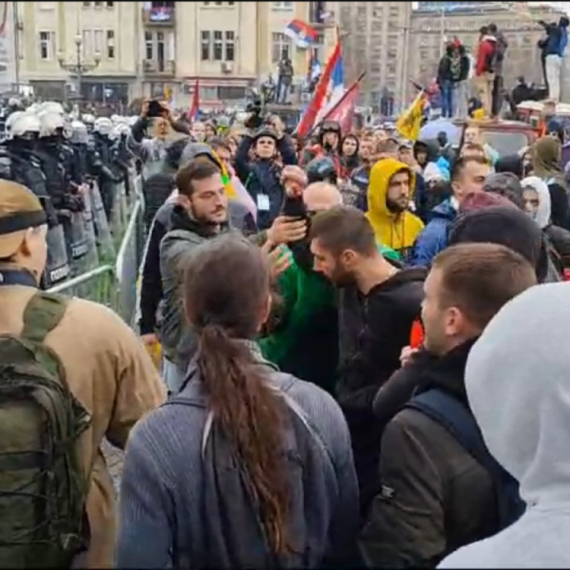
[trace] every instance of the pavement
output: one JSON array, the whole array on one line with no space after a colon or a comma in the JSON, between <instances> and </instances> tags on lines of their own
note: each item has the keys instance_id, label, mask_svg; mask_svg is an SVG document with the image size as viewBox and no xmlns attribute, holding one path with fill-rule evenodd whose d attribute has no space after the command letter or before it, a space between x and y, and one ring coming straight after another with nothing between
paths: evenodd
<instances>
[{"instance_id":1,"label":"pavement","mask_svg":"<svg viewBox=\"0 0 570 570\"><path fill-rule=\"evenodd\" d=\"M112 477L116 492L118 496L123 467L123 461L124 455L123 451L112 446L108 441L103 440L102 450L106 460L107 466Z\"/></svg>"}]
</instances>

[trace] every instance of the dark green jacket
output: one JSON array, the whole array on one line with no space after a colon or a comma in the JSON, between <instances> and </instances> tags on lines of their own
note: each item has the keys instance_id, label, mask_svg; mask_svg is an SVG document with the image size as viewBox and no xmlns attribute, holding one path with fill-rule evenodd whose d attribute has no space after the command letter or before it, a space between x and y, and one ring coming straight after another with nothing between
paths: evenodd
<instances>
[{"instance_id":1,"label":"dark green jacket","mask_svg":"<svg viewBox=\"0 0 570 570\"><path fill-rule=\"evenodd\" d=\"M291 265L280 277L278 284L278 291L281 298L277 323L270 333L260 339L259 344L264 357L278 366L282 371L292 374L301 379L314 383L334 395L339 357L338 319L337 298L334 286L323 276L313 271L303 269L293 261ZM400 261L398 254L389 248L382 247L381 251L387 258Z\"/></svg>"}]
</instances>

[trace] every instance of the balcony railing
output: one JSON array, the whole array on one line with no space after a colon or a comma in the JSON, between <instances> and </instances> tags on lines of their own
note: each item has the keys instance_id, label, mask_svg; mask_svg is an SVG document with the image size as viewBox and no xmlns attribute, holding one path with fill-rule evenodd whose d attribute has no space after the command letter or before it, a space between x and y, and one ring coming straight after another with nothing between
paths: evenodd
<instances>
[{"instance_id":1,"label":"balcony railing","mask_svg":"<svg viewBox=\"0 0 570 570\"><path fill-rule=\"evenodd\" d=\"M175 8L170 6L162 6L160 7L142 8L142 14L143 22L148 25L171 26L175 24Z\"/></svg>"},{"instance_id":2,"label":"balcony railing","mask_svg":"<svg viewBox=\"0 0 570 570\"><path fill-rule=\"evenodd\" d=\"M175 60L166 60L162 61L158 60L144 60L143 65L143 72L146 74L154 75L175 76Z\"/></svg>"}]
</instances>

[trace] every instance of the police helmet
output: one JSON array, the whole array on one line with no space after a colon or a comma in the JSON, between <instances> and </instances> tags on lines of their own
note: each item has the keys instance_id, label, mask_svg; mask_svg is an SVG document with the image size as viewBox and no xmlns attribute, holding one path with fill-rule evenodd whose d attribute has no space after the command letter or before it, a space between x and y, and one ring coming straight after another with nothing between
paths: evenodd
<instances>
[{"instance_id":1,"label":"police helmet","mask_svg":"<svg viewBox=\"0 0 570 570\"><path fill-rule=\"evenodd\" d=\"M309 162L306 171L309 184L316 182L328 182L332 184L337 184L337 174L336 167L332 159L328 157L318 157Z\"/></svg>"}]
</instances>

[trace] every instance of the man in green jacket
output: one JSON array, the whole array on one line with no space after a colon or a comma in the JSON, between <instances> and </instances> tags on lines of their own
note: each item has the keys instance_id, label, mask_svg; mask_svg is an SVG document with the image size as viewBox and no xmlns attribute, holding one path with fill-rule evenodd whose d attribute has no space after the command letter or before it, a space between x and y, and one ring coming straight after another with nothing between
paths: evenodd
<instances>
[{"instance_id":1,"label":"man in green jacket","mask_svg":"<svg viewBox=\"0 0 570 570\"><path fill-rule=\"evenodd\" d=\"M304 240L290 245L293 258L290 266L278 279L278 291L280 302L275 315L276 324L271 325L259 342L264 357L278 366L282 371L290 373L304 380L310 381L334 395L339 354L337 291L330 281L320 274L313 271L313 263L308 242ZM307 187L302 193L302 201L306 214L310 216L340 204L342 200L339 190L333 185L323 182L317 182ZM399 258L398 254L389 248L382 247L381 251L387 257L397 262ZM289 194L290 199L296 198Z\"/></svg>"}]
</instances>

